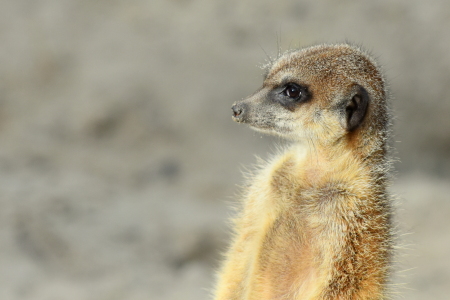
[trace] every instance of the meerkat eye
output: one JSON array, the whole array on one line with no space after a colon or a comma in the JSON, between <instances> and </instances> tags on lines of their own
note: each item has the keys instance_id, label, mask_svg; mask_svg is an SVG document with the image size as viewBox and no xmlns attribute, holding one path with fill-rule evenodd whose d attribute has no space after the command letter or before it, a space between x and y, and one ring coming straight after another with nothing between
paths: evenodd
<instances>
[{"instance_id":1,"label":"meerkat eye","mask_svg":"<svg viewBox=\"0 0 450 300\"><path fill-rule=\"evenodd\" d=\"M302 90L300 86L294 83L288 83L283 91L283 94L288 97L294 100L298 100L302 95Z\"/></svg>"}]
</instances>

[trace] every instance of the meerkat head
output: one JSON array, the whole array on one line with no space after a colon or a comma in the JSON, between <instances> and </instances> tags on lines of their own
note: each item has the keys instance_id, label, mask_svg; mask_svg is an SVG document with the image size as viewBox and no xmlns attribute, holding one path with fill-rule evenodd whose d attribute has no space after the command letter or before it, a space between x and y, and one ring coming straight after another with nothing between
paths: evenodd
<instances>
[{"instance_id":1,"label":"meerkat head","mask_svg":"<svg viewBox=\"0 0 450 300\"><path fill-rule=\"evenodd\" d=\"M346 44L339 45L321 45L286 53L271 64L265 76L262 87L246 99L235 103L232 107L234 121L241 123L245 123L257 130L296 140L307 139L312 139L319 142L333 142L351 133L357 132L364 128L374 128L386 126L385 109L385 92L383 79L374 61L366 54L357 48Z\"/></svg>"}]
</instances>

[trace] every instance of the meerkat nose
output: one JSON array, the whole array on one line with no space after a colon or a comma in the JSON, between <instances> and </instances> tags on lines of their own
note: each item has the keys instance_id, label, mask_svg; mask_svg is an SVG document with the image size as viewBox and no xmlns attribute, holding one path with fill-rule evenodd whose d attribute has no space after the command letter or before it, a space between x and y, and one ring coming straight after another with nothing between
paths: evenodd
<instances>
[{"instance_id":1,"label":"meerkat nose","mask_svg":"<svg viewBox=\"0 0 450 300\"><path fill-rule=\"evenodd\" d=\"M238 119L242 118L243 112L244 110L242 105L238 104L234 104L232 107L233 115L234 118Z\"/></svg>"}]
</instances>

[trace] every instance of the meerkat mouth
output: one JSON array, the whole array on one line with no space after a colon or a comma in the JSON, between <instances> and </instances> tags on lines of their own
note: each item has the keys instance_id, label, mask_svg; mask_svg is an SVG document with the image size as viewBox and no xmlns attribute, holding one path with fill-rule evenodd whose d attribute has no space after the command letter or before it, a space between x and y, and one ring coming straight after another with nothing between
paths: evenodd
<instances>
[{"instance_id":1,"label":"meerkat mouth","mask_svg":"<svg viewBox=\"0 0 450 300\"><path fill-rule=\"evenodd\" d=\"M232 120L238 123L246 123L240 118L238 118L234 116L232 116Z\"/></svg>"},{"instance_id":2,"label":"meerkat mouth","mask_svg":"<svg viewBox=\"0 0 450 300\"><path fill-rule=\"evenodd\" d=\"M288 138L291 133L292 135L292 131L290 128L282 127L276 127L265 124L255 123L248 123L249 127L254 130L265 134L283 136L287 138Z\"/></svg>"}]
</instances>

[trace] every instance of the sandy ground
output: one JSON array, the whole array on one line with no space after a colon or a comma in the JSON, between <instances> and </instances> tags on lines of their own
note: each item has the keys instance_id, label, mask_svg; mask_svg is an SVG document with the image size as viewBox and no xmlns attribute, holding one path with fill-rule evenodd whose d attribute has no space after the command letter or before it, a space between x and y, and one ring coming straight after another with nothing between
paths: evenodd
<instances>
[{"instance_id":1,"label":"sandy ground","mask_svg":"<svg viewBox=\"0 0 450 300\"><path fill-rule=\"evenodd\" d=\"M227 220L232 213L230 206L242 180L240 169L255 162L254 155L266 156L279 141L253 132L231 121L231 104L252 92L261 84L261 66L267 54L276 55L278 45L283 49L323 42L353 40L371 50L385 68L396 113L395 143L401 163L397 163L398 177L392 191L399 195L398 220L402 234L399 243L398 272L394 279L399 299L447 299L450 292L450 217L450 104L448 83L450 79L450 5L445 1L361 1L317 1L313 3L290 1L213 1L189 0L167 1L24 1L0 1L0 205L0 299L58 300L63 299L207 299L214 280L214 273L228 240Z\"/></svg>"}]
</instances>

